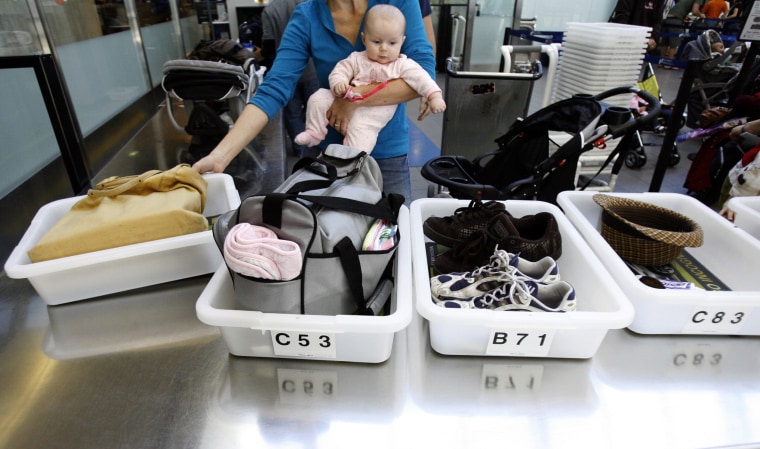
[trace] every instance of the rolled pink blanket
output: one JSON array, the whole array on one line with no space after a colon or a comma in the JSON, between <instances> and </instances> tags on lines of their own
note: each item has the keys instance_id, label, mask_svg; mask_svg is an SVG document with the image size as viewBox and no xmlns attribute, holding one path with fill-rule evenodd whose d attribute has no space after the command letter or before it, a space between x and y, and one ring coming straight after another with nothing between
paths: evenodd
<instances>
[{"instance_id":1,"label":"rolled pink blanket","mask_svg":"<svg viewBox=\"0 0 760 449\"><path fill-rule=\"evenodd\" d=\"M279 280L292 280L300 274L302 266L302 255L299 247L295 242L279 239L274 232L267 228L246 223L239 223L230 229L225 239L223 251L225 262L231 270L242 275L266 279Z\"/></svg>"}]
</instances>

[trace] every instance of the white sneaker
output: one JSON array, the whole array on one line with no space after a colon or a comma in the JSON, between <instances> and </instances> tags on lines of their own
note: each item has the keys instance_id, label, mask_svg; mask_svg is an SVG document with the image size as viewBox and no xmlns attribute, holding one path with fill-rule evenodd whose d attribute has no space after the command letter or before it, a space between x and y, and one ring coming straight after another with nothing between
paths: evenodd
<instances>
[{"instance_id":1,"label":"white sneaker","mask_svg":"<svg viewBox=\"0 0 760 449\"><path fill-rule=\"evenodd\" d=\"M536 282L546 284L558 282L560 278L556 261L548 256L534 262L522 258L517 254L513 254L497 248L491 258L490 264L478 268L472 272L442 274L431 278L431 294L435 302L451 299L458 300L467 300L484 294L516 279L524 278Z\"/></svg>"}]
</instances>

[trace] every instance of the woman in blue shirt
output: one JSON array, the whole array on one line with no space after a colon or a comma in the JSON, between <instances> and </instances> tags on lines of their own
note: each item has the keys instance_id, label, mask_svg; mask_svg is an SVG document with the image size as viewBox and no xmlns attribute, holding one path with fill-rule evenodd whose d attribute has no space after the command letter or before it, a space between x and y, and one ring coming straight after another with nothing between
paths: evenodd
<instances>
[{"instance_id":1,"label":"woman in blue shirt","mask_svg":"<svg viewBox=\"0 0 760 449\"><path fill-rule=\"evenodd\" d=\"M399 8L407 18L406 38L401 51L435 77L435 62L431 44L427 39L418 0L308 0L297 7L288 23L274 62L266 78L231 130L209 155L195 163L193 167L200 172L222 172L240 151L261 132L271 118L288 102L309 59L313 60L321 88L329 88L328 75L338 61L348 56L351 52L365 50L360 37L366 11L377 3L389 3ZM331 126L325 143L340 143L356 108L388 104L399 104L395 115L380 133L372 155L377 161L383 173L385 191L404 195L408 201L412 198L407 156L409 148L408 125L404 103L419 96L403 80L397 79L364 100L353 103L343 99L336 100L326 115ZM419 121L429 115L425 103L421 101ZM363 94L371 92L376 86L368 85L354 91Z\"/></svg>"}]
</instances>

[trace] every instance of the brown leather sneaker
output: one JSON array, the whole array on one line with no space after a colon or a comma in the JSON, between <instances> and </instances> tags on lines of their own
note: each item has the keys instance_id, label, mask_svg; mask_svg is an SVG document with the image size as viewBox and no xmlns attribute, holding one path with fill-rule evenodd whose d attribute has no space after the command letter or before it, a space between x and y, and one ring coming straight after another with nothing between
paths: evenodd
<instances>
[{"instance_id":1,"label":"brown leather sneaker","mask_svg":"<svg viewBox=\"0 0 760 449\"><path fill-rule=\"evenodd\" d=\"M484 203L478 200L474 200L466 207L458 208L453 215L445 217L429 217L423 224L423 234L438 244L453 247L485 228L487 222L497 215L511 216L505 209L504 203L496 201L491 201Z\"/></svg>"},{"instance_id":2,"label":"brown leather sneaker","mask_svg":"<svg viewBox=\"0 0 760 449\"><path fill-rule=\"evenodd\" d=\"M494 216L486 225L484 229L474 234L469 238L456 245L450 250L437 257L434 262L434 269L438 274L468 271L480 266L486 265L496 248L510 252L530 261L537 261L548 255L556 260L561 256L562 250L561 235L555 218L550 212L541 212L534 215L527 215L518 219L502 214Z\"/></svg>"}]
</instances>

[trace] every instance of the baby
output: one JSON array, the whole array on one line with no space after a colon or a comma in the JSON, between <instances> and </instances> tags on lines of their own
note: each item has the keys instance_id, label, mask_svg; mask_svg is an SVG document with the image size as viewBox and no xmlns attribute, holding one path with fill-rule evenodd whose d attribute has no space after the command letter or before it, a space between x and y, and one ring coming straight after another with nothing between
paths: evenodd
<instances>
[{"instance_id":1,"label":"baby","mask_svg":"<svg viewBox=\"0 0 760 449\"><path fill-rule=\"evenodd\" d=\"M344 97L351 101L357 101L368 97L384 87L390 79L402 78L411 87L428 101L432 113L440 113L445 111L446 106L439 86L419 64L399 52L405 39L406 21L401 11L392 5L381 4L373 7L367 12L364 30L361 34L362 41L365 46L365 51L353 53L338 63L329 76L330 89L320 89L309 98L306 115L306 130L296 136L295 141L298 145L316 146L326 137L328 123L326 113L336 97ZM397 105L358 107L348 126L343 144L360 149L369 153L374 149L378 134L395 113ZM363 96L353 92L353 87L380 83L376 89Z\"/></svg>"}]
</instances>

